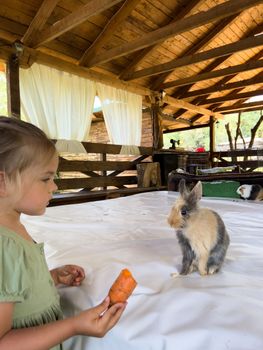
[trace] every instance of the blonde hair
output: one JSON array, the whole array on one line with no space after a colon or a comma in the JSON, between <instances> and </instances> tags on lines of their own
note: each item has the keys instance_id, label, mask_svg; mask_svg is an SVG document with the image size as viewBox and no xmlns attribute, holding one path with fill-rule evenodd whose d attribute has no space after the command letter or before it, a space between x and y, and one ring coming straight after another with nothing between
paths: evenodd
<instances>
[{"instance_id":1,"label":"blonde hair","mask_svg":"<svg viewBox=\"0 0 263 350\"><path fill-rule=\"evenodd\" d=\"M55 144L48 138L44 132L37 127L31 124L12 117L6 117L0 116L0 171L3 171L10 180L14 180L26 169L31 166L36 165L45 164L49 162L56 152Z\"/></svg>"}]
</instances>

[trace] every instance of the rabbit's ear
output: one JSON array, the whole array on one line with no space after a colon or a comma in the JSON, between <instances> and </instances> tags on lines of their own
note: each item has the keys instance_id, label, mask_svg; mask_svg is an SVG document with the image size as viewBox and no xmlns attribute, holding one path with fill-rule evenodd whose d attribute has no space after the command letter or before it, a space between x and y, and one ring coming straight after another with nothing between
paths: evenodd
<instances>
[{"instance_id":1,"label":"rabbit's ear","mask_svg":"<svg viewBox=\"0 0 263 350\"><path fill-rule=\"evenodd\" d=\"M198 181L197 183L190 193L190 196L194 199L196 200L194 201L199 201L201 199L202 195L202 185L201 181Z\"/></svg>"},{"instance_id":2,"label":"rabbit's ear","mask_svg":"<svg viewBox=\"0 0 263 350\"><path fill-rule=\"evenodd\" d=\"M179 183L178 190L179 188L179 192L181 195L182 196L186 195L188 192L186 186L186 184L185 179L181 179Z\"/></svg>"}]
</instances>

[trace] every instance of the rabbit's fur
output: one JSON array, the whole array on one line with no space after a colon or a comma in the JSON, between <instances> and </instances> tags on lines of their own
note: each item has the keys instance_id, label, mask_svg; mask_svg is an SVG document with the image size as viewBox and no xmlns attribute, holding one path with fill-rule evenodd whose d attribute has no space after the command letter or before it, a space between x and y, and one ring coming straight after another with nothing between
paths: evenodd
<instances>
[{"instance_id":1,"label":"rabbit's fur","mask_svg":"<svg viewBox=\"0 0 263 350\"><path fill-rule=\"evenodd\" d=\"M219 215L211 209L205 208L199 208L198 203L202 196L202 184L200 180L190 192L186 189L185 180L180 180L179 187L180 196L176 201L170 212L168 219L168 223L177 230L177 236L183 255L182 266L180 274L184 275L188 274L197 269L201 275L212 274L218 272L222 265L230 242L224 223Z\"/></svg>"}]
</instances>

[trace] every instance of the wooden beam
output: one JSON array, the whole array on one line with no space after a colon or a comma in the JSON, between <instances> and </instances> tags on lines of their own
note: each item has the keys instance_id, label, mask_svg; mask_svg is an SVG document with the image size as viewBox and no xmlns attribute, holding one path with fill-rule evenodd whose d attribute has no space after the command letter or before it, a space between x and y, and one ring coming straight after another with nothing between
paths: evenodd
<instances>
[{"instance_id":1,"label":"wooden beam","mask_svg":"<svg viewBox=\"0 0 263 350\"><path fill-rule=\"evenodd\" d=\"M263 108L255 107L254 108L250 108L246 109L245 108L238 110L240 109L238 109L234 111L224 112L221 114L225 115L223 116L235 113L243 112L241 113L256 111L258 112L263 110Z\"/></svg>"},{"instance_id":2,"label":"wooden beam","mask_svg":"<svg viewBox=\"0 0 263 350\"><path fill-rule=\"evenodd\" d=\"M217 68L232 56L230 55L228 56L220 57L214 60L203 69L198 74L205 73L215 70ZM243 39L260 34L263 30L263 21L261 24L251 30L250 30L241 38ZM189 84L191 85L184 86L184 88L177 89L177 90L173 92L173 97L175 97L179 98L183 97L186 92L189 91L194 84ZM255 55L253 60L257 60L260 58ZM253 59L252 56L247 62ZM231 78L231 76L229 76L229 81Z\"/></svg>"},{"instance_id":3,"label":"wooden beam","mask_svg":"<svg viewBox=\"0 0 263 350\"><path fill-rule=\"evenodd\" d=\"M213 88L219 87L225 84L229 81L235 77L235 74L231 74L225 77L213 85ZM231 57L229 56L231 55L222 58L217 59L211 64L203 71L201 72L210 71L214 69L218 64L223 63L222 61L226 58ZM263 55L263 49L249 59L246 63L247 63L259 60ZM199 105L204 99L204 97L197 97L191 102L194 104ZM263 29L261 24L261 26L256 27L256 29L252 30L249 34L256 35L258 32L258 30ZM180 116L182 116L184 112L183 110L179 110L175 113L175 117ZM233 93L238 93L242 89L234 89ZM213 105L209 107L211 108L209 109L213 110L213 108L217 107L217 105ZM199 115L192 117L195 119L197 116L197 119L201 116ZM189 86L188 84L186 87L188 91ZM257 75L256 76L260 75L260 73Z\"/></svg>"},{"instance_id":4,"label":"wooden beam","mask_svg":"<svg viewBox=\"0 0 263 350\"><path fill-rule=\"evenodd\" d=\"M24 54L30 57L31 64L34 62L41 64L58 69L58 70L63 71L98 82L121 89L125 90L144 96L149 96L153 94L151 90L138 85L122 81L114 77L101 73L93 71L84 67L81 67L75 64L61 59L30 48L24 47ZM0 59L1 57L1 48L0 50Z\"/></svg>"},{"instance_id":5,"label":"wooden beam","mask_svg":"<svg viewBox=\"0 0 263 350\"><path fill-rule=\"evenodd\" d=\"M122 6L105 26L102 31L96 39L91 45L85 52L79 61L79 65L89 65L89 61L90 61L92 57L96 56L105 43L114 35L116 31L127 16L129 16L140 0L126 0Z\"/></svg>"},{"instance_id":6,"label":"wooden beam","mask_svg":"<svg viewBox=\"0 0 263 350\"><path fill-rule=\"evenodd\" d=\"M212 98L204 100L203 102L198 104L199 105L210 105L214 103L220 103L234 100L247 99L251 97L263 95L263 89L258 89L260 90L255 90L247 92L241 93L230 94L228 95L216 98Z\"/></svg>"},{"instance_id":7,"label":"wooden beam","mask_svg":"<svg viewBox=\"0 0 263 350\"><path fill-rule=\"evenodd\" d=\"M164 83L161 87L162 89L166 89L172 87L178 86L182 86L202 81L229 75L241 73L242 72L251 70L261 68L263 67L263 60L258 60L260 61L252 61L242 64L231 67L218 70L205 73L197 74L197 75Z\"/></svg>"},{"instance_id":8,"label":"wooden beam","mask_svg":"<svg viewBox=\"0 0 263 350\"><path fill-rule=\"evenodd\" d=\"M181 128L167 129L163 131L164 135L166 133L176 132L185 131L189 131L189 130L201 128L208 127L210 126L209 122L208 124L198 125L194 125L190 127Z\"/></svg>"},{"instance_id":9,"label":"wooden beam","mask_svg":"<svg viewBox=\"0 0 263 350\"><path fill-rule=\"evenodd\" d=\"M223 116L217 113L215 113L205 108L199 107L185 101L174 98L166 95L165 97L164 95L163 102L164 102L178 108L183 108L190 111L198 113L201 113L202 115L213 116L218 119L219 118L223 118Z\"/></svg>"},{"instance_id":10,"label":"wooden beam","mask_svg":"<svg viewBox=\"0 0 263 350\"><path fill-rule=\"evenodd\" d=\"M37 41L32 45L35 47L42 45L54 39L73 28L82 23L89 18L96 15L117 4L124 0L90 0L87 4L81 7L77 10L60 20L53 24L53 25L39 34Z\"/></svg>"},{"instance_id":11,"label":"wooden beam","mask_svg":"<svg viewBox=\"0 0 263 350\"><path fill-rule=\"evenodd\" d=\"M241 51L246 50L257 47L263 45L263 35L260 35L247 38L234 43L225 45L220 47L192 55L185 56L181 58L173 60L167 63L161 64L140 70L126 75L126 80L128 81L148 76L156 75L164 72L168 72L173 70L176 68L182 67L208 60L233 54Z\"/></svg>"},{"instance_id":12,"label":"wooden beam","mask_svg":"<svg viewBox=\"0 0 263 350\"><path fill-rule=\"evenodd\" d=\"M133 72L136 66L155 50L158 48L161 43L158 43L158 44L150 46L140 51L129 65L123 71L119 76L120 79L125 79L125 75L128 73ZM173 19L168 23L162 25L166 25L170 23L173 23L183 18L188 14L196 7L201 5L205 0L192 0L184 7L178 11L176 7L176 12L172 14Z\"/></svg>"},{"instance_id":13,"label":"wooden beam","mask_svg":"<svg viewBox=\"0 0 263 350\"><path fill-rule=\"evenodd\" d=\"M19 61L18 57L14 54L12 54L9 58L7 64L7 70L6 74L7 80L7 93L8 111L8 115L11 116L15 117L20 119L20 99L19 78Z\"/></svg>"},{"instance_id":14,"label":"wooden beam","mask_svg":"<svg viewBox=\"0 0 263 350\"><path fill-rule=\"evenodd\" d=\"M219 92L227 90L233 90L237 88L243 88L247 87L251 85L255 85L263 83L263 72L260 72L260 73L253 77L249 79L244 80L226 84L219 84L218 86L214 86L207 88L191 91L185 94L184 93L184 98L194 97L198 96L207 95L217 92Z\"/></svg>"},{"instance_id":15,"label":"wooden beam","mask_svg":"<svg viewBox=\"0 0 263 350\"><path fill-rule=\"evenodd\" d=\"M242 0L242 2L238 2L235 0L229 0L229 1L214 7L205 12L201 12L183 19L147 34L143 35L141 38L109 50L98 57L94 57L92 61L90 61L90 66L98 65L111 60L115 58L123 56L133 52L153 45L161 42L171 37L181 33L211 22L215 20L219 20L228 17L233 14L241 12L241 11L256 5L262 3L262 0Z\"/></svg>"},{"instance_id":16,"label":"wooden beam","mask_svg":"<svg viewBox=\"0 0 263 350\"><path fill-rule=\"evenodd\" d=\"M29 26L26 32L22 38L21 41L24 45L29 46L30 46L32 42L36 41L38 39L36 39L42 29L46 23L47 20L53 11L57 4L59 0L44 0L41 5L35 16Z\"/></svg>"},{"instance_id":17,"label":"wooden beam","mask_svg":"<svg viewBox=\"0 0 263 350\"><path fill-rule=\"evenodd\" d=\"M210 159L210 163L212 163L213 159L212 154L214 153L215 149L215 121L213 117L210 117L209 128L209 145Z\"/></svg>"},{"instance_id":18,"label":"wooden beam","mask_svg":"<svg viewBox=\"0 0 263 350\"><path fill-rule=\"evenodd\" d=\"M235 14L220 21L212 30L208 31L208 33L205 33L201 39L189 49L177 58L177 59L187 55L192 55L199 51L203 48L205 47L223 31L226 27L230 25L232 21L236 18L237 15ZM160 87L169 76L172 72L168 72L164 73L157 77L157 78L151 86L152 90L160 90Z\"/></svg>"},{"instance_id":19,"label":"wooden beam","mask_svg":"<svg viewBox=\"0 0 263 350\"><path fill-rule=\"evenodd\" d=\"M251 108L259 107L258 108L259 110L263 108L263 101L257 101L259 102L254 102L248 103L238 104L230 106L217 108L216 107L215 111L222 112L232 112L236 113L237 111L248 110Z\"/></svg>"}]
</instances>

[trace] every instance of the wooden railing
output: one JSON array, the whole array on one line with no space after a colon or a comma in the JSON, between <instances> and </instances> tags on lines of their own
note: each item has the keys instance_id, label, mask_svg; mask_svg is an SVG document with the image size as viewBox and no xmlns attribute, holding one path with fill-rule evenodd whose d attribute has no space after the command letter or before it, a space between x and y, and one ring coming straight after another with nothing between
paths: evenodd
<instances>
[{"instance_id":1,"label":"wooden railing","mask_svg":"<svg viewBox=\"0 0 263 350\"><path fill-rule=\"evenodd\" d=\"M139 147L140 155L126 155L120 154L122 146L116 145L84 142L82 143L86 150L87 154L83 159L77 159L74 157L60 157L58 172L58 177L55 181L58 187L58 190L50 204L51 205L77 203L91 200L95 200L109 198L116 196L120 196L159 189L155 187L143 188L138 188L137 166L143 162L152 162L152 157L153 149L149 147Z\"/></svg>"},{"instance_id":2,"label":"wooden railing","mask_svg":"<svg viewBox=\"0 0 263 350\"><path fill-rule=\"evenodd\" d=\"M238 167L242 171L246 171L250 172L255 170L259 168L263 168L263 149L259 150L260 149L246 149L242 150L235 150L231 151L213 152L211 159L212 160L211 165L213 167L225 167L230 165L234 165Z\"/></svg>"}]
</instances>

